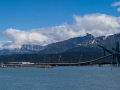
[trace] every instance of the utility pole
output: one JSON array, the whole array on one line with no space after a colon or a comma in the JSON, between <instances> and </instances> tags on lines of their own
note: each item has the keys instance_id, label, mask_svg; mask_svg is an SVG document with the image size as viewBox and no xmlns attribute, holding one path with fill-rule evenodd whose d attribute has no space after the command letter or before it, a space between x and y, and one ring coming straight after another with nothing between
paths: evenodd
<instances>
[{"instance_id":1,"label":"utility pole","mask_svg":"<svg viewBox=\"0 0 120 90\"><path fill-rule=\"evenodd\" d=\"M44 57L44 64L45 62L45 55Z\"/></svg>"},{"instance_id":2,"label":"utility pole","mask_svg":"<svg viewBox=\"0 0 120 90\"><path fill-rule=\"evenodd\" d=\"M60 62L60 60L61 56L60 54L58 61L59 64Z\"/></svg>"}]
</instances>

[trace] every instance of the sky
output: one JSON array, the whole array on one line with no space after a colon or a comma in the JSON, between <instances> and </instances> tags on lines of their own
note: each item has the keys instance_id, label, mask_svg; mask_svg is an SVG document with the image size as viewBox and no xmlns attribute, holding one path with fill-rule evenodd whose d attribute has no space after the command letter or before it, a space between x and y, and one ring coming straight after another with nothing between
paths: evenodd
<instances>
[{"instance_id":1,"label":"sky","mask_svg":"<svg viewBox=\"0 0 120 90\"><path fill-rule=\"evenodd\" d=\"M0 0L0 49L8 49L18 48L22 46L20 45L27 44L33 44L42 45L44 46L48 44L60 41L66 40L70 38L82 36L85 36L88 32L96 37L111 34L120 33L120 0Z\"/></svg>"}]
</instances>

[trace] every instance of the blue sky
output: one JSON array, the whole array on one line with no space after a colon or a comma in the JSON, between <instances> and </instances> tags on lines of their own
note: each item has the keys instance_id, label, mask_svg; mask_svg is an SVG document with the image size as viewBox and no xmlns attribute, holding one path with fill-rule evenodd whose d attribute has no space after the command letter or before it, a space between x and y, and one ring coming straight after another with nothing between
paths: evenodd
<instances>
[{"instance_id":1,"label":"blue sky","mask_svg":"<svg viewBox=\"0 0 120 90\"><path fill-rule=\"evenodd\" d=\"M116 0L0 0L0 14L1 12L0 22L1 26L0 30L1 32L9 28L13 28L23 30L28 30L36 28L41 28L53 26L59 25L66 22L70 24L74 21L72 16L74 15L72 14L78 15L82 15L94 13L100 13L112 15L117 16L119 16L119 14L116 10L116 9L111 6L111 2L112 3Z\"/></svg>"},{"instance_id":2,"label":"blue sky","mask_svg":"<svg viewBox=\"0 0 120 90\"><path fill-rule=\"evenodd\" d=\"M19 46L22 44L28 44L30 43L44 45L55 42L79 36L84 36L86 32L87 33L92 32L90 33L97 36L102 35L118 33L119 32L120 18L119 20L120 11L118 10L120 5L119 2L120 0L0 0L0 32L1 34L0 41L9 41L13 43L15 43L10 47ZM97 25L92 25L95 23L95 19L96 19L98 23ZM3 42L0 46L1 48L4 46ZM105 26L101 25L101 23L106 25ZM107 27L108 31L105 31ZM90 23L94 22L93 23L93 24ZM95 31L98 30L98 32ZM90 20L88 19L91 18ZM113 30L115 29L116 31Z\"/></svg>"}]
</instances>

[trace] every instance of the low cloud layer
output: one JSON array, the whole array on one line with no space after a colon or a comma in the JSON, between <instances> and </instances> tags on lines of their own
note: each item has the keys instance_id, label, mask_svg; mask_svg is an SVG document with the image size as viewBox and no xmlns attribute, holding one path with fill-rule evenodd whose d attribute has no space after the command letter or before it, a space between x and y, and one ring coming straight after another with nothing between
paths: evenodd
<instances>
[{"instance_id":1,"label":"low cloud layer","mask_svg":"<svg viewBox=\"0 0 120 90\"><path fill-rule=\"evenodd\" d=\"M27 31L23 31L16 29L11 29L13 28L8 29L4 32L3 33L4 36L10 39L11 44L7 45L5 45L2 41L0 44L0 49L5 48L17 48L24 44L33 44L42 45L46 45L51 43L60 41L75 37L81 36L85 36L87 32L88 33L89 33L95 36L95 37L103 35L119 33L120 31L120 17L117 17L104 14L88 14L83 16L73 15L74 21L74 23L70 25L66 23L62 24L62 25L45 28L42 28L34 29Z\"/></svg>"}]
</instances>

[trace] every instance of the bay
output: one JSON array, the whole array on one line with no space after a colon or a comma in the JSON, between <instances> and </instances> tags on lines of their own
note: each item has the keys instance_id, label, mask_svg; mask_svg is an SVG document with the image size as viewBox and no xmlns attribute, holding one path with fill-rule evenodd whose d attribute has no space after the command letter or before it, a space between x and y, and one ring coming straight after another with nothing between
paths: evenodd
<instances>
[{"instance_id":1,"label":"bay","mask_svg":"<svg viewBox=\"0 0 120 90\"><path fill-rule=\"evenodd\" d=\"M38 68L30 67L12 68L0 68L0 90L120 90L120 67L112 67L112 71L110 66L105 66L101 67L95 66L78 66L80 67L74 66L55 66L57 67L49 68Z\"/></svg>"}]
</instances>

